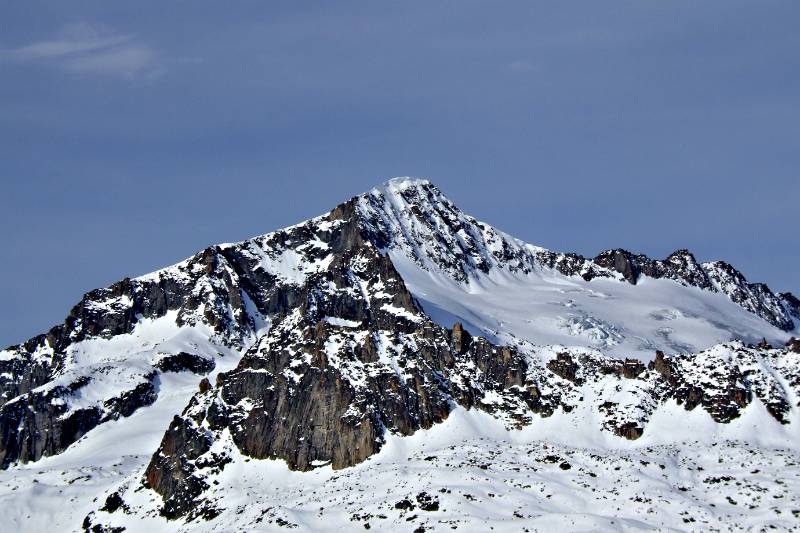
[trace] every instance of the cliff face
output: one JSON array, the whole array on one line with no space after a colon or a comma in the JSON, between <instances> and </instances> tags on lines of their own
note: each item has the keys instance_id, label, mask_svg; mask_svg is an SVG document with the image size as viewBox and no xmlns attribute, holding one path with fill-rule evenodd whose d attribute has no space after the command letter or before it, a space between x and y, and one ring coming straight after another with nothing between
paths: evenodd
<instances>
[{"instance_id":1,"label":"cliff face","mask_svg":"<svg viewBox=\"0 0 800 533\"><path fill-rule=\"evenodd\" d=\"M524 401L526 393L521 389L512 393L511 388L524 386L526 362L515 350L498 348L479 338L473 339L459 326L452 332L431 322L418 306L389 259L371 244L344 229L325 245L342 249L323 270L306 277L298 306L274 320L270 331L248 350L235 370L217 376L216 386L196 395L185 412L173 421L147 471L147 484L165 496L165 515L177 516L195 505L197 495L205 485L198 464L214 469L226 462L214 453L215 442L227 435L241 452L254 458L282 458L294 469L305 470L324 463L339 469L362 461L379 450L386 431L406 435L444 420L455 403L472 407L491 390L517 404Z\"/></svg>"},{"instance_id":2,"label":"cliff face","mask_svg":"<svg viewBox=\"0 0 800 533\"><path fill-rule=\"evenodd\" d=\"M213 246L176 265L139 278L122 280L108 288L91 291L71 310L64 323L33 339L0 352L0 456L3 468L16 461L27 462L62 451L96 425L123 416L151 403L158 394L153 384L160 372L192 371L202 375L214 368L214 360L225 354L236 357L267 328L271 316L279 317L295 308L303 293L298 281L318 269L356 238L355 224L342 224L345 216L353 216L352 203L340 206L332 213L299 226L234 245ZM332 243L331 250L321 248L323 241ZM190 360L174 357L187 352ZM186 337L182 342L174 342L175 337ZM90 403L81 398L93 397Z\"/></svg>"}]
</instances>

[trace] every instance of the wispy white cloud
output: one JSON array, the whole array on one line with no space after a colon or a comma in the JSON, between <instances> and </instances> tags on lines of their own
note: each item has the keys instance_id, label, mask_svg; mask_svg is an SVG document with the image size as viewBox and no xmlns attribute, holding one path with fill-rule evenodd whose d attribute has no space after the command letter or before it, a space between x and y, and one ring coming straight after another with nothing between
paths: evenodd
<instances>
[{"instance_id":1,"label":"wispy white cloud","mask_svg":"<svg viewBox=\"0 0 800 533\"><path fill-rule=\"evenodd\" d=\"M145 46L132 45L121 47L116 47L112 49L98 51L65 60L62 66L66 70L78 73L104 73L132 77L140 75L151 77L163 72L163 67L157 66L157 55L153 49Z\"/></svg>"},{"instance_id":2,"label":"wispy white cloud","mask_svg":"<svg viewBox=\"0 0 800 533\"><path fill-rule=\"evenodd\" d=\"M0 51L0 58L21 63L38 63L50 65L72 73L109 75L127 78L156 77L164 72L164 68L155 49L131 35L117 33L106 27L94 24L81 23L64 26L55 39L39 41L16 48Z\"/></svg>"}]
</instances>

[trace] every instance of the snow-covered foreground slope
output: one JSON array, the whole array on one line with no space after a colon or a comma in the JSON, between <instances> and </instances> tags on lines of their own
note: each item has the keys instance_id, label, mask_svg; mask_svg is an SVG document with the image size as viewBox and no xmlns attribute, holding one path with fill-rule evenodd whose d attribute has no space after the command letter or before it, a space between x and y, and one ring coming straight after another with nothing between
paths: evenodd
<instances>
[{"instance_id":1,"label":"snow-covered foreground slope","mask_svg":"<svg viewBox=\"0 0 800 533\"><path fill-rule=\"evenodd\" d=\"M659 413L660 420L636 444L597 442L595 433L583 431L562 417L544 420L520 432L509 432L491 416L474 411L456 410L445 423L407 438L391 438L382 452L367 461L344 471L323 467L304 473L290 471L282 461L252 459L238 454L232 442L220 444L234 452L234 459L214 479L211 491L222 512L212 520L198 519L191 523L166 522L158 515L160 497L128 481L116 490L126 507L113 512L97 511L89 518L94 522L135 532L170 531L352 531L367 528L379 531L573 531L577 530L610 531L650 529L691 530L722 530L777 527L783 531L800 528L800 456L790 436L779 431L756 437L750 429L757 418L767 415L760 406L754 406L738 421L716 434L718 425L702 413L687 414L675 405ZM685 430L678 438L668 433L679 418Z\"/></svg>"},{"instance_id":2,"label":"snow-covered foreground slope","mask_svg":"<svg viewBox=\"0 0 800 533\"><path fill-rule=\"evenodd\" d=\"M68 531L78 529L89 512L93 523L125 528L129 532L188 531L348 531L368 525L377 531L413 531L422 526L427 531L484 531L493 526L494 531L635 530L664 527L676 530L722 530L776 527L781 530L800 529L800 454L797 449L797 437L776 426L766 433L753 431L767 414L756 404L730 426L718 426L704 412L687 413L676 405L665 407L640 441L598 440L598 434L563 414L542 420L525 430L510 432L490 416L476 411L456 410L446 422L406 438L391 438L383 451L366 462L344 471L324 467L308 472L293 472L280 460L256 460L234 452L234 460L216 477L213 492L223 511L214 521L168 522L159 516L161 497L136 483L162 433L153 427L166 421L186 398L178 394L122 422L111 423L63 455L0 474L0 495L9 531ZM112 494L119 494L126 505L111 512L98 510ZM125 442L125 454L121 454L120 442Z\"/></svg>"},{"instance_id":3,"label":"snow-covered foreground slope","mask_svg":"<svg viewBox=\"0 0 800 533\"><path fill-rule=\"evenodd\" d=\"M367 527L389 531L608 529L662 527L691 530L753 526L797 527L800 424L800 341L790 342L800 323L800 300L750 282L722 261L700 264L684 249L660 261L614 249L591 259L528 245L464 214L426 180L396 179L299 225L238 243L213 246L174 266L88 293L59 327L0 353L0 499L13 530L171 531L348 530Z\"/></svg>"}]
</instances>

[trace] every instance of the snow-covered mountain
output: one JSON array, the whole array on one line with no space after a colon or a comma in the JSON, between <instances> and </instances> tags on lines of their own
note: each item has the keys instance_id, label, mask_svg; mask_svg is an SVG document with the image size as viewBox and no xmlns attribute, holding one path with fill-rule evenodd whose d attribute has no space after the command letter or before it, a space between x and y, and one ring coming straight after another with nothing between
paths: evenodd
<instances>
[{"instance_id":1,"label":"snow-covered mountain","mask_svg":"<svg viewBox=\"0 0 800 533\"><path fill-rule=\"evenodd\" d=\"M782 344L800 329L800 308L792 294L774 294L765 284L749 283L739 271L722 261L699 264L688 250L678 250L662 261L619 249L606 251L591 259L568 253L559 253L526 244L461 212L434 186L425 180L397 179L358 198L358 212L375 246L388 253L409 287L432 318L446 325L460 319L469 329L504 344L523 340L535 343L592 346L621 357L633 356L651 360L656 349L670 353L696 351L730 339L757 342L762 339Z\"/></svg>"},{"instance_id":2,"label":"snow-covered mountain","mask_svg":"<svg viewBox=\"0 0 800 533\"><path fill-rule=\"evenodd\" d=\"M498 529L545 528L556 515L582 513L575 527L614 528L614 519L629 526L693 524L683 512L642 511L654 504L617 491L609 479L630 476L666 494L673 476L698 500L710 497L674 457L681 450L718 447L737 458L753 445L782 500L776 507L778 526L797 525L799 459L800 343L800 301L789 293L777 294L721 261L701 264L685 249L659 261L618 249L589 258L528 245L463 213L428 181L400 177L304 223L238 243L213 246L174 266L88 293L59 327L0 353L0 497L17 527L32 530L70 528L93 530L272 530L278 526L334 530L356 523L385 530L481 528L490 522ZM538 472L537 461L552 465L526 485L561 483L553 503L537 500L535 514L522 510L529 501L520 468ZM605 491L605 497L633 508L615 511L587 493L577 502L558 473L573 483ZM509 497L518 506L504 514L491 500L510 479L520 492ZM705 524L736 524L747 508L717 513L706 506ZM630 465L645 456L658 463L665 481ZM384 495L366 500L355 492L363 485ZM602 464L624 474L588 476ZM346 479L342 495L327 489ZM67 509L57 504L66 494L72 499ZM435 487L441 471L449 486ZM463 467L471 479L457 480ZM464 490L453 497L454 482Z\"/></svg>"}]
</instances>

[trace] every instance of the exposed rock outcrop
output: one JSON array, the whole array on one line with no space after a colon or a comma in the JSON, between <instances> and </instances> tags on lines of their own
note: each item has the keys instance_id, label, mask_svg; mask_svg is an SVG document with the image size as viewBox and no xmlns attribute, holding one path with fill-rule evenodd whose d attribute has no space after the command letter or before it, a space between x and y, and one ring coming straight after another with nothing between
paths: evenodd
<instances>
[{"instance_id":1,"label":"exposed rock outcrop","mask_svg":"<svg viewBox=\"0 0 800 533\"><path fill-rule=\"evenodd\" d=\"M722 260L703 264L703 268L707 273L713 284L718 290L728 296L731 300L752 313L763 318L768 322L785 331L791 331L795 326L789 312L784 305L786 298L781 298L773 293L765 283L749 283L742 273L729 264Z\"/></svg>"},{"instance_id":2,"label":"exposed rock outcrop","mask_svg":"<svg viewBox=\"0 0 800 533\"><path fill-rule=\"evenodd\" d=\"M339 469L359 463L380 449L386 431L406 436L446 419L454 404L494 411L537 402L525 389L526 362L512 349L495 347L481 338L472 338L459 323L450 331L429 321L413 299L387 256L381 255L369 244L357 245L337 258L328 270L310 278L305 288L306 302L274 324L269 334L249 350L235 370L218 376L216 385L195 396L187 410L174 420L147 471L147 484L165 497L164 515L172 517L191 512L204 488L203 468L217 468L221 459L207 457L213 441L229 436L240 453L254 458L283 458L292 469L307 470L324 463Z\"/></svg>"},{"instance_id":3,"label":"exposed rock outcrop","mask_svg":"<svg viewBox=\"0 0 800 533\"><path fill-rule=\"evenodd\" d=\"M136 409L155 402L156 394L152 381L156 374L151 374L131 389L105 400L101 406L71 406L68 402L79 391L90 384L92 378L86 377L78 380L67 386L57 386L42 390L32 391L5 404L2 409L2 422L0 436L0 463L4 469L12 463L34 461L44 456L60 453L100 423L131 415Z\"/></svg>"}]
</instances>

